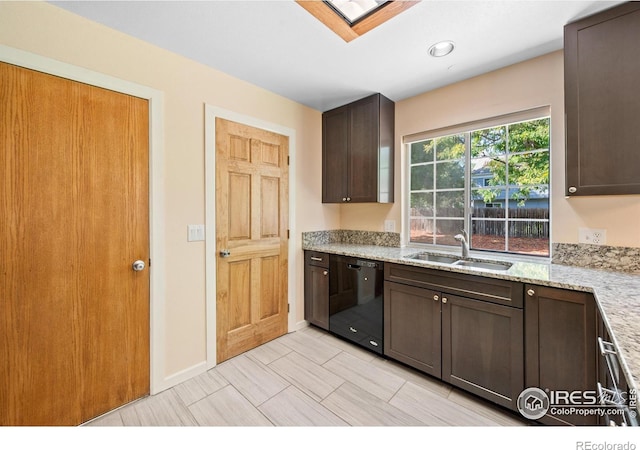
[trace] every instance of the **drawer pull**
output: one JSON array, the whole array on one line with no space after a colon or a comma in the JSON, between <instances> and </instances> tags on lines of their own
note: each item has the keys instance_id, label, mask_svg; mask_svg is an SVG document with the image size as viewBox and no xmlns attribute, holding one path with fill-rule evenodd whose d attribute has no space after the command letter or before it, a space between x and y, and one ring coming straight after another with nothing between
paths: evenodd
<instances>
[{"instance_id":1,"label":"drawer pull","mask_svg":"<svg viewBox=\"0 0 640 450\"><path fill-rule=\"evenodd\" d=\"M617 388L620 378L620 363L619 363L616 349L613 343L604 340L600 337L598 337L597 340L600 353L604 359L610 376L614 386L614 388Z\"/></svg>"},{"instance_id":2,"label":"drawer pull","mask_svg":"<svg viewBox=\"0 0 640 450\"><path fill-rule=\"evenodd\" d=\"M358 332L357 329L353 328L354 327L349 327L349 330L354 333L357 333Z\"/></svg>"},{"instance_id":3,"label":"drawer pull","mask_svg":"<svg viewBox=\"0 0 640 450\"><path fill-rule=\"evenodd\" d=\"M378 343L372 340L370 340L369 343L373 346L378 347Z\"/></svg>"},{"instance_id":4,"label":"drawer pull","mask_svg":"<svg viewBox=\"0 0 640 450\"><path fill-rule=\"evenodd\" d=\"M311 256L310 258L312 261L316 261L321 262L323 261L323 258Z\"/></svg>"}]
</instances>

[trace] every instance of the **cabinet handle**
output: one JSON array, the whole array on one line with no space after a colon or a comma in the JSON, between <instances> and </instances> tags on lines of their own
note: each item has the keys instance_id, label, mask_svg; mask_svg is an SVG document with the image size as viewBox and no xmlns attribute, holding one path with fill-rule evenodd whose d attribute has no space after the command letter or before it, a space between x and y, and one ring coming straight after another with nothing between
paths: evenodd
<instances>
[{"instance_id":1,"label":"cabinet handle","mask_svg":"<svg viewBox=\"0 0 640 450\"><path fill-rule=\"evenodd\" d=\"M448 299L445 297L442 298L442 303L445 304L446 304Z\"/></svg>"},{"instance_id":2,"label":"cabinet handle","mask_svg":"<svg viewBox=\"0 0 640 450\"><path fill-rule=\"evenodd\" d=\"M597 340L601 355L604 356L608 354L617 355L617 352L613 343L603 340L602 337L598 337Z\"/></svg>"},{"instance_id":3,"label":"cabinet handle","mask_svg":"<svg viewBox=\"0 0 640 450\"><path fill-rule=\"evenodd\" d=\"M323 258L319 257L315 257L313 256L309 258L313 261L317 261L322 262L323 260Z\"/></svg>"},{"instance_id":4,"label":"cabinet handle","mask_svg":"<svg viewBox=\"0 0 640 450\"><path fill-rule=\"evenodd\" d=\"M357 333L357 329L353 328L354 327L349 327L349 330L354 333Z\"/></svg>"},{"instance_id":5,"label":"cabinet handle","mask_svg":"<svg viewBox=\"0 0 640 450\"><path fill-rule=\"evenodd\" d=\"M433 296L433 300L435 301L439 301L439 297L437 294Z\"/></svg>"},{"instance_id":6,"label":"cabinet handle","mask_svg":"<svg viewBox=\"0 0 640 450\"><path fill-rule=\"evenodd\" d=\"M372 340L370 340L369 343L373 346L378 347L378 343Z\"/></svg>"},{"instance_id":7,"label":"cabinet handle","mask_svg":"<svg viewBox=\"0 0 640 450\"><path fill-rule=\"evenodd\" d=\"M571 186L570 188L569 186L568 192L572 194L577 192L577 188L573 186Z\"/></svg>"},{"instance_id":8,"label":"cabinet handle","mask_svg":"<svg viewBox=\"0 0 640 450\"><path fill-rule=\"evenodd\" d=\"M346 196L345 198L344 196L342 199L343 202L346 202L347 200Z\"/></svg>"},{"instance_id":9,"label":"cabinet handle","mask_svg":"<svg viewBox=\"0 0 640 450\"><path fill-rule=\"evenodd\" d=\"M349 197L347 197L347 201L351 201L351 198Z\"/></svg>"},{"instance_id":10,"label":"cabinet handle","mask_svg":"<svg viewBox=\"0 0 640 450\"><path fill-rule=\"evenodd\" d=\"M528 291L527 289L527 295L533 297L535 295L535 291L533 289L529 289Z\"/></svg>"},{"instance_id":11,"label":"cabinet handle","mask_svg":"<svg viewBox=\"0 0 640 450\"><path fill-rule=\"evenodd\" d=\"M326 276L328 275L328 271L324 270L326 271L323 271L323 275Z\"/></svg>"}]
</instances>

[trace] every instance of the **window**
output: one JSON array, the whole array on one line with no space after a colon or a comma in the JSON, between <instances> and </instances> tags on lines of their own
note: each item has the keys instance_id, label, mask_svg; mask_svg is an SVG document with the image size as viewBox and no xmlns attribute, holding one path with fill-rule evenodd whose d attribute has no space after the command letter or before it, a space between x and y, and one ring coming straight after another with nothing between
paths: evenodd
<instances>
[{"instance_id":1,"label":"window","mask_svg":"<svg viewBox=\"0 0 640 450\"><path fill-rule=\"evenodd\" d=\"M542 117L539 109L511 116L405 138L409 151L409 211L410 243L452 246L460 246L453 237L463 229L468 231L471 249L531 255L549 256L549 186L550 122L547 109L542 109L548 114Z\"/></svg>"}]
</instances>

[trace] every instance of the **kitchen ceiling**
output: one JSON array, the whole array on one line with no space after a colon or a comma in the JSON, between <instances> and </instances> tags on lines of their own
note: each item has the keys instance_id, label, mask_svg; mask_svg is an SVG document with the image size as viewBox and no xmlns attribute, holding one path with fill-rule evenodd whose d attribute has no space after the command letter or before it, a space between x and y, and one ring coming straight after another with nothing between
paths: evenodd
<instances>
[{"instance_id":1,"label":"kitchen ceiling","mask_svg":"<svg viewBox=\"0 0 640 450\"><path fill-rule=\"evenodd\" d=\"M229 1L67 1L51 3L79 15L191 59L321 111L327 110L378 91L395 101L563 48L563 27L566 23L621 3L617 1L492 0L458 1L424 0L374 29L348 43L292 0ZM434 58L427 53L430 46L441 41L454 41L456 50L446 57Z\"/></svg>"}]
</instances>

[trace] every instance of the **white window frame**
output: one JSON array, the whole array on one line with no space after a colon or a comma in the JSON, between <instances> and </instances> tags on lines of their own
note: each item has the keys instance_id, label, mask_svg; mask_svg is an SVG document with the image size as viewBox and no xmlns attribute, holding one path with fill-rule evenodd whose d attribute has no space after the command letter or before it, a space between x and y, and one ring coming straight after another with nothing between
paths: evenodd
<instances>
[{"instance_id":1,"label":"white window frame","mask_svg":"<svg viewBox=\"0 0 640 450\"><path fill-rule=\"evenodd\" d=\"M406 157L405 166L403 222L404 244L413 247L419 247L436 251L455 252L456 246L411 242L411 219L410 215L411 207L411 144L440 137L471 132L478 130L506 125L520 122L529 121L548 117L550 126L549 153L549 255L542 256L491 250L473 249L469 252L471 256L480 256L489 254L507 256L511 259L533 260L538 261L551 259L552 236L551 238L552 211L551 180L552 167L551 148L552 144L551 115L551 107L543 106L517 112L432 130L407 135L402 138L403 150ZM471 158L470 151L465 151L465 183L464 194L465 198L464 227L470 234L471 220ZM508 241L504 247L508 248Z\"/></svg>"}]
</instances>

